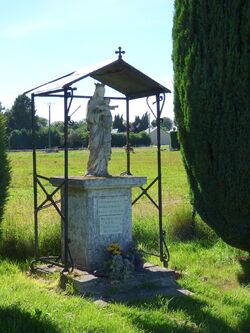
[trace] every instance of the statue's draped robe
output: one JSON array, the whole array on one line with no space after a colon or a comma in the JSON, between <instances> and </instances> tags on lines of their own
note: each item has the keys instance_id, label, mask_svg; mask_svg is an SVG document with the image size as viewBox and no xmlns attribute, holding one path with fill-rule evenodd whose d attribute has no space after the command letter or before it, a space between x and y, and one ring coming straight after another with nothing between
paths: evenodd
<instances>
[{"instance_id":1,"label":"statue's draped robe","mask_svg":"<svg viewBox=\"0 0 250 333\"><path fill-rule=\"evenodd\" d=\"M108 162L111 157L111 139L112 117L109 105L105 102L104 98L93 98L88 103L87 117L87 121L89 132L89 149L90 153L87 168L85 175L92 176L108 176Z\"/></svg>"}]
</instances>

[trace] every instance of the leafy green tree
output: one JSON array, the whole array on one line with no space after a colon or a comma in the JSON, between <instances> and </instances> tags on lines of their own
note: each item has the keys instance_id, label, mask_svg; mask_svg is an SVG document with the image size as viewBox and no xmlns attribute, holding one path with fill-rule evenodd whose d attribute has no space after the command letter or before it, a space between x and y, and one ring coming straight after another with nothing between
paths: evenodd
<instances>
[{"instance_id":1,"label":"leafy green tree","mask_svg":"<svg viewBox=\"0 0 250 333\"><path fill-rule=\"evenodd\" d=\"M84 132L88 132L87 127L87 122L84 120L80 120L82 121L78 121L77 124L76 130L86 133Z\"/></svg>"},{"instance_id":2,"label":"leafy green tree","mask_svg":"<svg viewBox=\"0 0 250 333\"><path fill-rule=\"evenodd\" d=\"M36 116L36 125L37 129L39 129L47 126L48 125L48 121L47 119L42 117Z\"/></svg>"},{"instance_id":3,"label":"leafy green tree","mask_svg":"<svg viewBox=\"0 0 250 333\"><path fill-rule=\"evenodd\" d=\"M0 102L0 112L2 112L6 109L5 108L2 104L2 102Z\"/></svg>"},{"instance_id":4,"label":"leafy green tree","mask_svg":"<svg viewBox=\"0 0 250 333\"><path fill-rule=\"evenodd\" d=\"M8 189L10 182L10 167L9 162L7 157L6 146L6 136L5 129L6 131L5 123L5 119L2 113L0 113L0 166L0 221L2 220L4 211L4 207L7 199Z\"/></svg>"},{"instance_id":5,"label":"leafy green tree","mask_svg":"<svg viewBox=\"0 0 250 333\"><path fill-rule=\"evenodd\" d=\"M191 188L193 204L205 222L213 228L228 244L250 252L250 153L250 134L249 130L250 118L249 69L250 49L250 1L244 0L231 1L205 0L175 0L175 10L173 34L174 90L174 106L184 163Z\"/></svg>"},{"instance_id":6,"label":"leafy green tree","mask_svg":"<svg viewBox=\"0 0 250 333\"><path fill-rule=\"evenodd\" d=\"M167 117L163 117L160 125L162 128L168 131L170 131L173 127L173 120ZM156 120L153 120L151 123L152 126L155 127L156 127Z\"/></svg>"},{"instance_id":7,"label":"leafy green tree","mask_svg":"<svg viewBox=\"0 0 250 333\"><path fill-rule=\"evenodd\" d=\"M51 125L51 129L53 128L57 129L60 133L64 133L64 122L62 121L56 121L55 123L54 121Z\"/></svg>"}]
</instances>

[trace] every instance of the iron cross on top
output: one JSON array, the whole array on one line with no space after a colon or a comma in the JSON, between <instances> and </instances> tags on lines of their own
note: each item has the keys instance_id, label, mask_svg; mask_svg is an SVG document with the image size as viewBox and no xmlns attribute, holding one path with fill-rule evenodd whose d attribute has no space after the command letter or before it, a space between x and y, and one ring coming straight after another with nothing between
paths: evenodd
<instances>
[{"instance_id":1,"label":"iron cross on top","mask_svg":"<svg viewBox=\"0 0 250 333\"><path fill-rule=\"evenodd\" d=\"M118 46L118 51L115 51L115 54L119 54L118 57L118 59L122 59L122 54L125 54L125 51L122 51L120 46L119 48Z\"/></svg>"}]
</instances>

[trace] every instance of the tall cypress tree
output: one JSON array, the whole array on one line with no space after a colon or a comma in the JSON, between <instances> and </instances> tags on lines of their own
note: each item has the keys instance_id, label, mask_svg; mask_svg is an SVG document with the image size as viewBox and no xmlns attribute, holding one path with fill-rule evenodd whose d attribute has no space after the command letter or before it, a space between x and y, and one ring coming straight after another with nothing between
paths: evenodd
<instances>
[{"instance_id":1,"label":"tall cypress tree","mask_svg":"<svg viewBox=\"0 0 250 333\"><path fill-rule=\"evenodd\" d=\"M198 212L206 223L212 227L222 239L233 246L250 252L250 87L249 75L250 71L250 0L175 0L175 10L173 34L174 92L174 109L179 132L179 137L182 149L183 159L190 185L193 203Z\"/></svg>"},{"instance_id":2,"label":"tall cypress tree","mask_svg":"<svg viewBox=\"0 0 250 333\"><path fill-rule=\"evenodd\" d=\"M0 223L3 217L4 207L7 197L7 192L10 181L10 169L9 162L7 157L6 146L5 125L5 119L4 115L0 112Z\"/></svg>"}]
</instances>

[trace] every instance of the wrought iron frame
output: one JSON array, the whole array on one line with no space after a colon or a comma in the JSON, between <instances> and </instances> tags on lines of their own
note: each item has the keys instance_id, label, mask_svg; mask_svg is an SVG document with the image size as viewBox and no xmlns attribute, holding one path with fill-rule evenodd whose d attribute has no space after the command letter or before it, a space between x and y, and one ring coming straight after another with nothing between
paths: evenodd
<instances>
[{"instance_id":1,"label":"wrought iron frame","mask_svg":"<svg viewBox=\"0 0 250 333\"><path fill-rule=\"evenodd\" d=\"M33 159L33 175L34 197L34 255L35 257L31 264L33 270L36 262L41 262L58 266L63 268L63 271L69 271L70 268L73 269L74 265L70 252L68 234L68 149L68 126L70 119L69 113L73 98L91 98L92 96L74 95L74 88L68 86L56 91L41 93L31 93L32 122ZM41 175L37 174L36 141L35 118L35 97L58 97L64 99L64 181L49 194L40 179L49 181L50 179ZM161 162L161 142L160 131L161 115L165 100L165 93L156 93L156 101L152 104L156 104L156 114L149 105L149 97L147 97L147 103L150 110L156 119L157 131L157 177L145 188L141 186L141 194L132 202L132 206L145 194L149 200L158 210L159 232L159 255L152 254L159 257L164 266L167 267L170 256L165 239L166 234L163 228L162 213L162 185ZM38 230L39 229L38 214L41 210L49 207L54 206L64 224L64 252L64 256L62 259L63 264L59 262L61 255L57 256L43 257L39 256L38 239L39 235ZM126 97L108 97L112 99L126 100L126 120L127 124L126 139L127 154L126 165L126 170L125 174L131 175L130 142L129 111L129 103L130 99L127 95ZM148 190L158 181L158 203L149 195ZM63 213L57 204L60 202L53 199L54 195L63 188ZM38 203L38 185L42 190L46 197L39 205Z\"/></svg>"}]
</instances>

